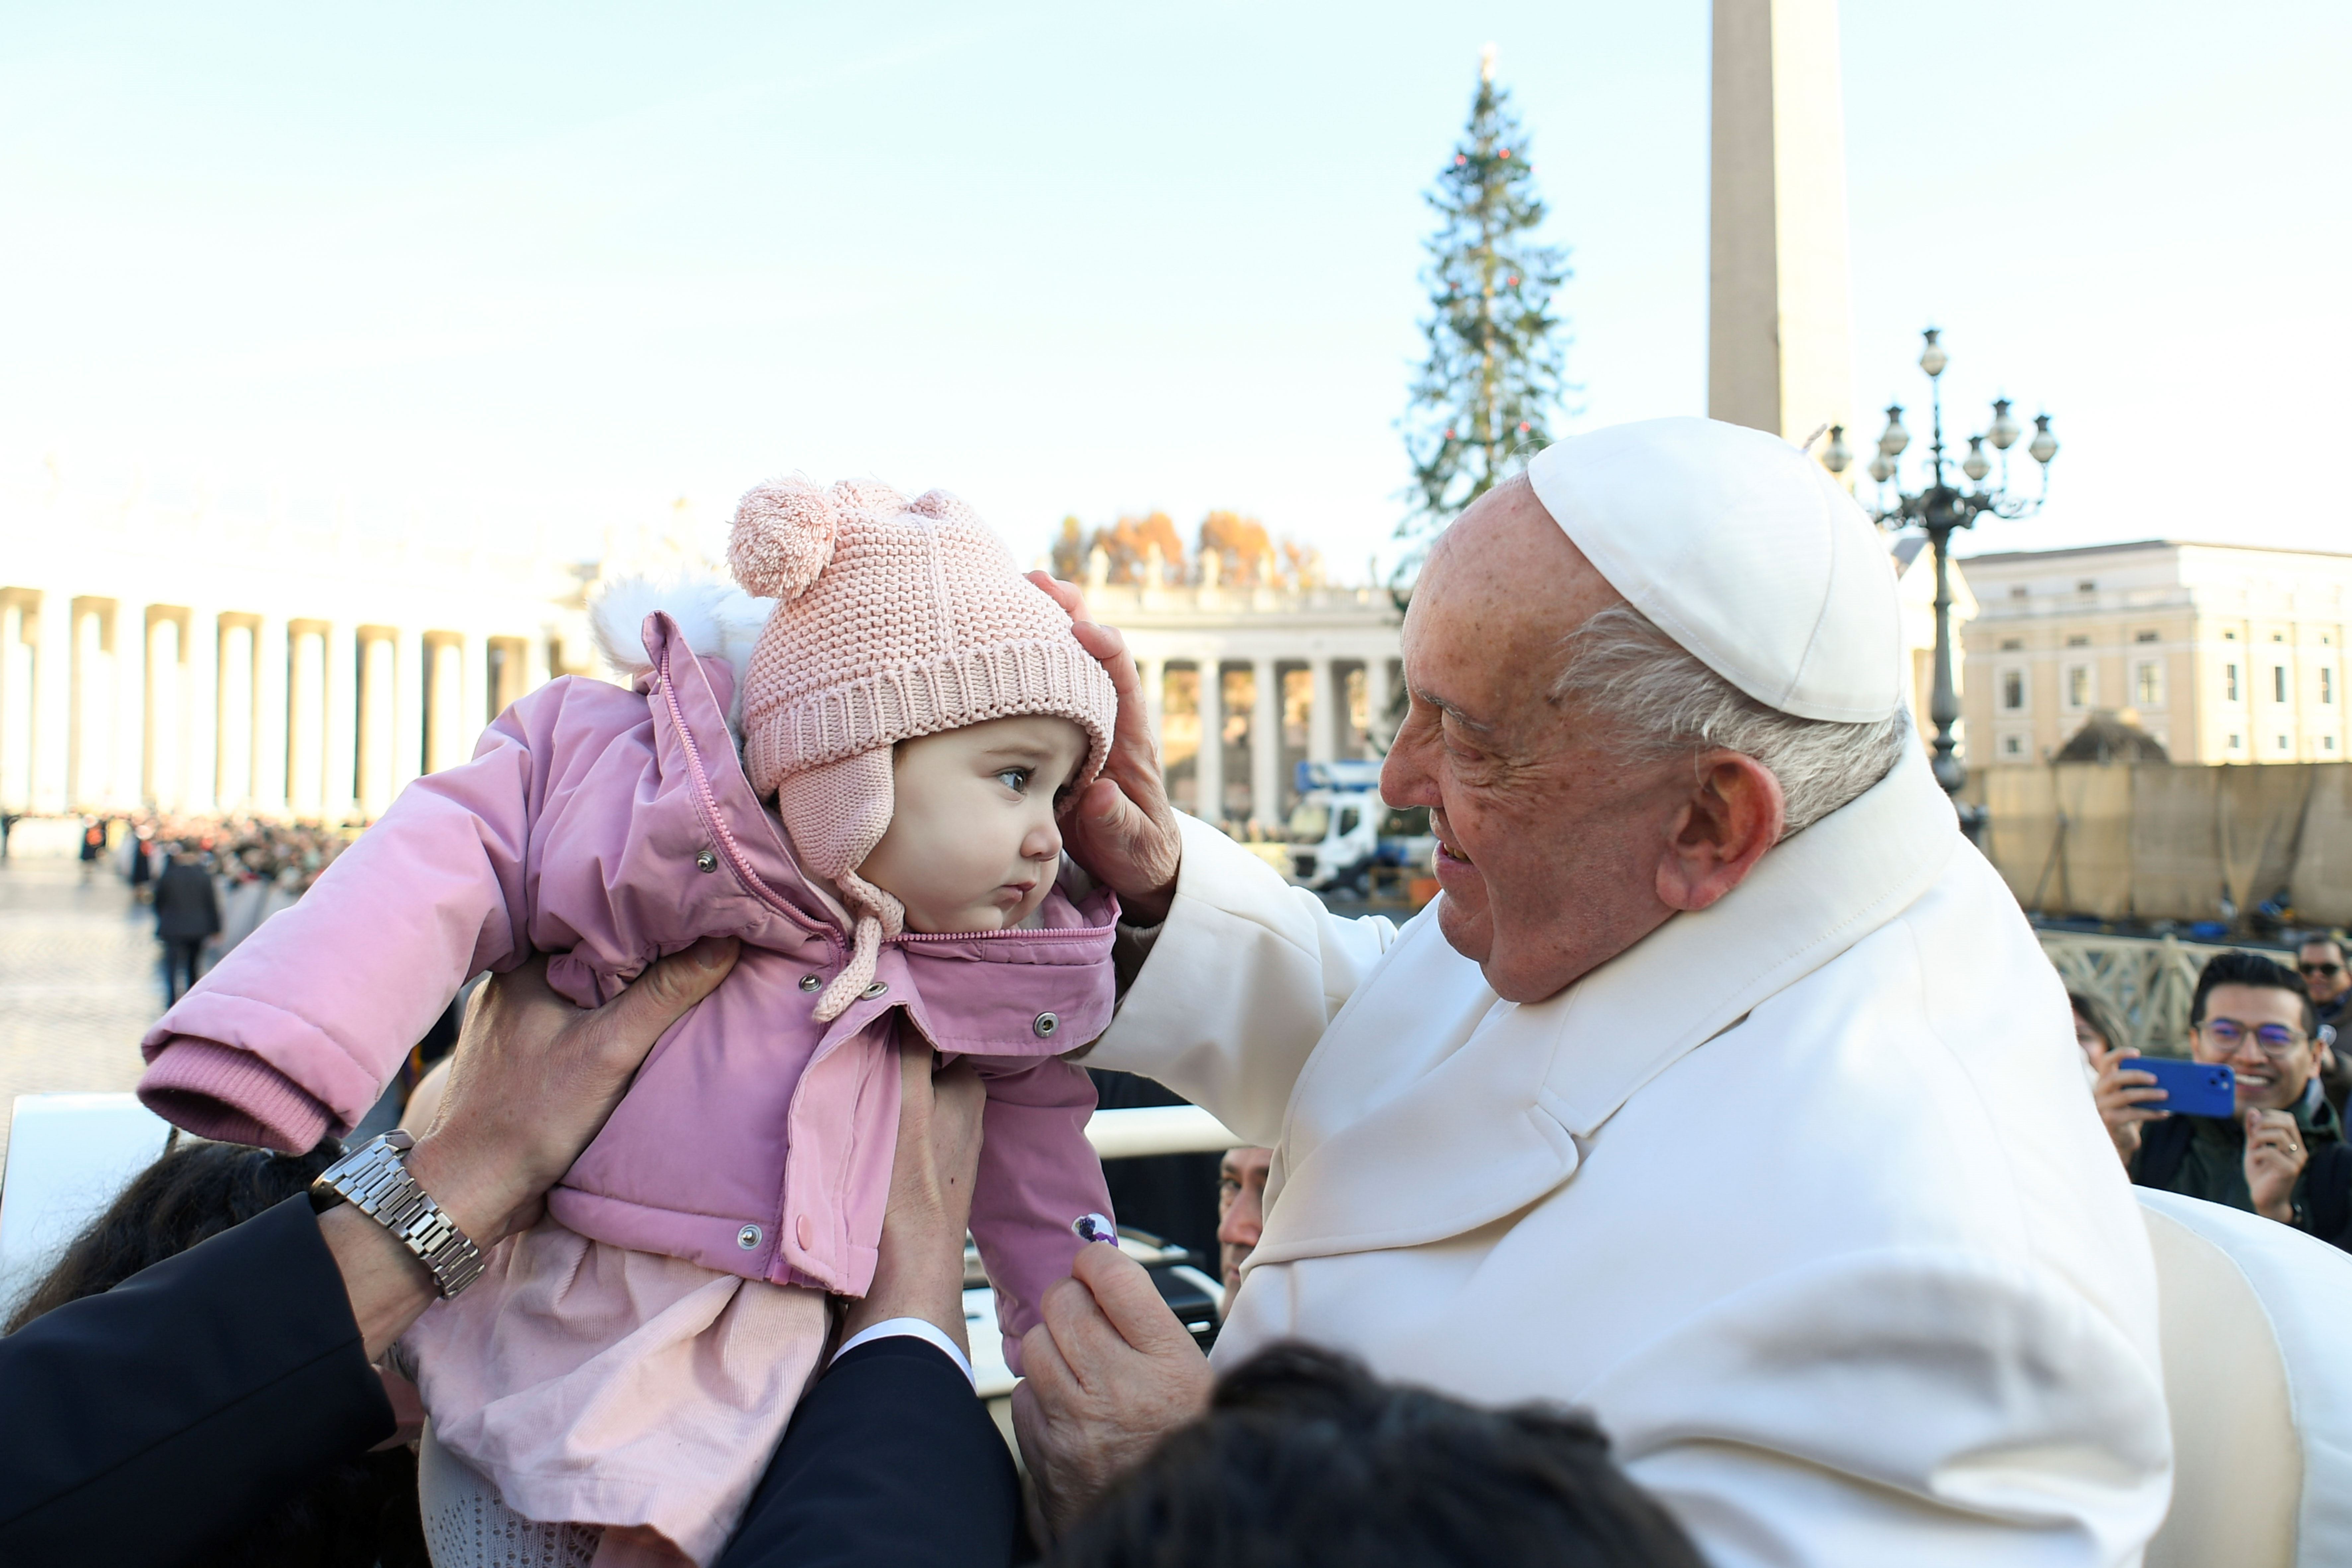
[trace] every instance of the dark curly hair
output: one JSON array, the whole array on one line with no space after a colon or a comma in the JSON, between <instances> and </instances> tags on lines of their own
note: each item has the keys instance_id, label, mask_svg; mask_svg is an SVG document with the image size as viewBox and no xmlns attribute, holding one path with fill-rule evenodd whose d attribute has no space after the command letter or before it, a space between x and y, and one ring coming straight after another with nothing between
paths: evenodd
<instances>
[{"instance_id":1,"label":"dark curly hair","mask_svg":"<svg viewBox=\"0 0 2352 1568\"><path fill-rule=\"evenodd\" d=\"M2231 984L2285 991L2296 996L2302 1004L2303 1027L2306 1037L2317 1034L2318 1021L2307 984L2297 971L2259 953L2240 950L2229 950L2213 955L2201 971L2192 998L2189 1023L2193 1029L2204 1021L2209 994L2217 985Z\"/></svg>"},{"instance_id":2,"label":"dark curly hair","mask_svg":"<svg viewBox=\"0 0 2352 1568\"><path fill-rule=\"evenodd\" d=\"M1294 1342L1264 1351L1220 1381L1206 1417L1172 1434L1061 1541L1048 1561L1061 1568L1703 1568L1703 1560L1673 1518L1610 1462L1606 1437L1582 1415L1538 1405L1485 1410L1430 1391L1380 1383L1356 1360Z\"/></svg>"},{"instance_id":3,"label":"dark curly hair","mask_svg":"<svg viewBox=\"0 0 2352 1568\"><path fill-rule=\"evenodd\" d=\"M105 1292L138 1273L301 1193L342 1151L331 1139L299 1156L234 1144L183 1140L136 1177L107 1211L72 1241L50 1272L37 1284L6 1322L9 1333L68 1302ZM419 1515L415 1455L402 1447L334 1462L302 1491L286 1499L266 1518L201 1561L221 1568L427 1568Z\"/></svg>"}]
</instances>

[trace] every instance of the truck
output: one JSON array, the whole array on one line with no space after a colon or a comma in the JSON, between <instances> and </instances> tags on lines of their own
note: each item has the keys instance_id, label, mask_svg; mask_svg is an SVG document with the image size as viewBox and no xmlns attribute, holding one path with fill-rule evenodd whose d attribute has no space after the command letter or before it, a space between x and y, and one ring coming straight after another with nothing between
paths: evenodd
<instances>
[{"instance_id":1,"label":"truck","mask_svg":"<svg viewBox=\"0 0 2352 1568\"><path fill-rule=\"evenodd\" d=\"M1286 824L1289 879L1317 891L1349 889L1367 894L1375 871L1389 867L1414 875L1426 875L1434 847L1426 807L1391 808L1379 795L1380 760L1300 761L1295 775L1299 797Z\"/></svg>"}]
</instances>

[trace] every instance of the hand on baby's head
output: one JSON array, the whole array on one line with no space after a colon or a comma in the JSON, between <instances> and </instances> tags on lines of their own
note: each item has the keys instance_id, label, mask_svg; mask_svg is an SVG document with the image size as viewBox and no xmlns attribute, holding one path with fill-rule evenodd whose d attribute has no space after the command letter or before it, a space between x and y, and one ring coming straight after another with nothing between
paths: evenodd
<instances>
[{"instance_id":1,"label":"hand on baby's head","mask_svg":"<svg viewBox=\"0 0 2352 1568\"><path fill-rule=\"evenodd\" d=\"M895 810L883 837L858 868L858 876L901 900L908 930L928 932L993 931L1014 927L1034 911L1054 883L1063 846L1055 810L1087 759L1087 732L1069 720L1044 715L1025 715L986 721L899 742L893 756Z\"/></svg>"}]
</instances>

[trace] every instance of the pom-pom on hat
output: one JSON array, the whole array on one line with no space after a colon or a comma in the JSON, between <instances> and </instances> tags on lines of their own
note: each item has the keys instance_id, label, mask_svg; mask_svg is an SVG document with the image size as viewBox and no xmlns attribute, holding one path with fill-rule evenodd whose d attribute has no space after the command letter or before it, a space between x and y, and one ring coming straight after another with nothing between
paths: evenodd
<instances>
[{"instance_id":1,"label":"pom-pom on hat","mask_svg":"<svg viewBox=\"0 0 2352 1568\"><path fill-rule=\"evenodd\" d=\"M1067 613L1021 574L1008 551L966 503L938 489L908 501L877 481L844 480L824 490L797 475L756 487L738 503L729 550L730 566L747 593L779 601L748 662L741 700L745 763L756 791L775 795L779 815L805 868L835 883L851 904L856 921L851 963L820 997L816 1017L835 1018L870 981L880 938L903 929L903 906L856 873L887 830L895 806L890 747L898 742L1009 716L1043 715L1070 719L1087 735L1088 750L1076 784L1089 783L1102 769L1116 716L1117 698L1106 670L1075 640Z\"/></svg>"}]
</instances>

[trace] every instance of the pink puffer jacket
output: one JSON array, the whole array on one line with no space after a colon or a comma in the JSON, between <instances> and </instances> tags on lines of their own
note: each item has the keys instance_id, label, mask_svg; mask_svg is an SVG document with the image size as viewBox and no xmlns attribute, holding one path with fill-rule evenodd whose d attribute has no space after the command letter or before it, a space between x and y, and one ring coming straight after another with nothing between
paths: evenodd
<instances>
[{"instance_id":1,"label":"pink puffer jacket","mask_svg":"<svg viewBox=\"0 0 2352 1568\"><path fill-rule=\"evenodd\" d=\"M802 875L740 768L725 719L733 670L689 650L670 616L656 613L643 629L652 666L633 691L590 679L561 679L516 703L487 731L471 763L415 782L296 906L266 922L150 1030L141 1095L158 1112L197 1133L300 1150L361 1118L464 979L548 951L553 985L583 1006L606 999L651 961L714 933L743 940L736 970L660 1040L610 1121L549 1198L553 1216L583 1237L756 1279L860 1295L871 1283L898 1121L895 1029L909 1026L942 1052L975 1058L990 1094L971 1228L998 1290L1008 1343L1033 1324L1041 1290L1067 1272L1079 1245L1069 1221L1109 1207L1099 1165L1083 1134L1096 1100L1085 1073L1058 1057L1093 1041L1112 1016L1115 901L1108 890L1047 898L1038 929L890 938L866 995L828 1026L810 1017L817 994L845 960L846 933Z\"/></svg>"}]
</instances>

